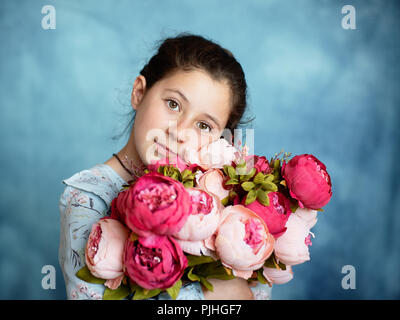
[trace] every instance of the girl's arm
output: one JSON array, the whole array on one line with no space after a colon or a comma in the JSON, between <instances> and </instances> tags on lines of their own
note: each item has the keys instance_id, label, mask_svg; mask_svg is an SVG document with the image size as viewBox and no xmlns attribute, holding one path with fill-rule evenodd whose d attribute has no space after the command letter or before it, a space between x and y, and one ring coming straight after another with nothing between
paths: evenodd
<instances>
[{"instance_id":1,"label":"girl's arm","mask_svg":"<svg viewBox=\"0 0 400 320\"><path fill-rule=\"evenodd\" d=\"M210 291L204 288L203 287L203 292L205 300L253 300L254 298L252 291L249 287L248 282L245 280L240 278L236 278L231 280L209 279L208 280L213 286L214 290Z\"/></svg>"},{"instance_id":2,"label":"girl's arm","mask_svg":"<svg viewBox=\"0 0 400 320\"><path fill-rule=\"evenodd\" d=\"M93 193L85 191L69 186L67 186L61 196L59 201L60 219L60 232L59 261L64 277L67 295L67 299L87 300L98 299L102 299L104 291L104 286L100 284L92 284L81 280L74 274L85 265L85 249L87 240L93 224L106 215L107 208L105 202L99 197Z\"/></svg>"}]
</instances>

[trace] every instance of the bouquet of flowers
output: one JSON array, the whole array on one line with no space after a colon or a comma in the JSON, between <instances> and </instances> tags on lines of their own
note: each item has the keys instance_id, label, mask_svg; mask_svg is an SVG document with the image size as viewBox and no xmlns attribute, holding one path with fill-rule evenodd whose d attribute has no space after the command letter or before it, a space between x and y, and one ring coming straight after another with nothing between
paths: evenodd
<instances>
[{"instance_id":1,"label":"bouquet of flowers","mask_svg":"<svg viewBox=\"0 0 400 320\"><path fill-rule=\"evenodd\" d=\"M230 144L223 138L204 147L197 153L187 149L183 160L178 157L173 163L167 158L136 171L138 175L125 186L111 203L109 215L94 224L87 242L85 257L86 265L76 273L78 277L87 282L105 284L103 299L147 299L165 291L175 300L183 283L198 281L209 290L213 290L209 278L228 279L239 277L269 285L286 283L293 278L292 266L310 260L309 248L313 234L310 230L317 222L317 212L330 201L332 194L330 177L324 164L311 154L298 155L293 157L288 153L280 153L268 160L265 156L247 155L246 146L240 150Z\"/></svg>"}]
</instances>

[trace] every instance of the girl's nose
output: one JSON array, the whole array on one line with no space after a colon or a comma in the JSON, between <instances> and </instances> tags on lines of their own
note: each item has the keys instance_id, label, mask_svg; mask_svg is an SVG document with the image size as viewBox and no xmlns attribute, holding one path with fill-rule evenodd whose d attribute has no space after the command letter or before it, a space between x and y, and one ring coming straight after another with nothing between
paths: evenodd
<instances>
[{"instance_id":1,"label":"girl's nose","mask_svg":"<svg viewBox=\"0 0 400 320\"><path fill-rule=\"evenodd\" d=\"M169 122L167 130L168 138L171 142L175 142L179 144L185 143L188 139L190 135L187 134L189 130L186 126L185 122L181 121L173 120L169 120Z\"/></svg>"}]
</instances>

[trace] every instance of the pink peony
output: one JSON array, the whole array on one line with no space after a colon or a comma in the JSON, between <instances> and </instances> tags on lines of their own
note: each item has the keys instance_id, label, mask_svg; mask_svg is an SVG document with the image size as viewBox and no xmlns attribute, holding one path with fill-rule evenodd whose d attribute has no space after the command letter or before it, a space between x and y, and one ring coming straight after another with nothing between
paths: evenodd
<instances>
[{"instance_id":1,"label":"pink peony","mask_svg":"<svg viewBox=\"0 0 400 320\"><path fill-rule=\"evenodd\" d=\"M183 184L171 178L155 172L150 172L139 178L130 188L119 193L117 199L117 208L125 217L125 222L128 227L137 234L143 236L147 236L152 234L165 235L171 235L179 231L186 221L190 213L190 197Z\"/></svg>"},{"instance_id":2,"label":"pink peony","mask_svg":"<svg viewBox=\"0 0 400 320\"><path fill-rule=\"evenodd\" d=\"M275 240L273 236L269 233L268 228L264 221L256 214L252 211L241 205L227 206L222 213L222 221L216 233L215 241L214 245L223 265L233 269L233 275L247 279L252 275L253 271L262 267L266 259L272 254Z\"/></svg>"},{"instance_id":3,"label":"pink peony","mask_svg":"<svg viewBox=\"0 0 400 320\"><path fill-rule=\"evenodd\" d=\"M231 165L232 163L237 157L239 150L232 145L224 138L221 138L203 146L198 150L191 148L186 148L185 152L183 157L186 162L190 164L197 164L205 170L212 168L223 168L223 165L227 164Z\"/></svg>"},{"instance_id":4,"label":"pink peony","mask_svg":"<svg viewBox=\"0 0 400 320\"><path fill-rule=\"evenodd\" d=\"M182 228L172 236L181 240L193 241L204 240L210 237L216 230L219 224L220 214L222 207L219 198L203 190L196 188L188 188L187 190L190 196L191 209L191 213Z\"/></svg>"},{"instance_id":5,"label":"pink peony","mask_svg":"<svg viewBox=\"0 0 400 320\"><path fill-rule=\"evenodd\" d=\"M288 163L284 162L282 166L282 175L285 180L291 196L296 199L297 199L301 208L319 209L326 205L329 201L332 195L331 184L331 180L329 174L327 173L325 165L312 155L308 154L304 154L293 157Z\"/></svg>"},{"instance_id":6,"label":"pink peony","mask_svg":"<svg viewBox=\"0 0 400 320\"><path fill-rule=\"evenodd\" d=\"M291 266L287 265L285 270L280 270L275 268L263 267L263 274L266 279L272 284L283 284L288 282L293 279L293 274Z\"/></svg>"},{"instance_id":7,"label":"pink peony","mask_svg":"<svg viewBox=\"0 0 400 320\"><path fill-rule=\"evenodd\" d=\"M264 220L267 225L269 231L276 239L282 235L286 230L285 225L290 215L291 215L290 202L282 193L278 192L271 192L268 194L269 200L269 206L265 206L257 200L245 206L256 213ZM245 203L246 197L244 197L242 201L243 206Z\"/></svg>"},{"instance_id":8,"label":"pink peony","mask_svg":"<svg viewBox=\"0 0 400 320\"><path fill-rule=\"evenodd\" d=\"M175 239L183 251L188 254L200 256L202 255L205 256L210 256L214 258L215 260L219 260L215 253L214 251L207 247L206 242L206 240L202 240L192 241L185 240Z\"/></svg>"},{"instance_id":9,"label":"pink peony","mask_svg":"<svg viewBox=\"0 0 400 320\"><path fill-rule=\"evenodd\" d=\"M129 235L130 230L117 220L109 218L103 218L92 225L91 232L85 248L85 261L88 268L94 276L103 279L114 279L118 278L122 280L121 276L123 275L123 255L125 242Z\"/></svg>"},{"instance_id":10,"label":"pink peony","mask_svg":"<svg viewBox=\"0 0 400 320\"><path fill-rule=\"evenodd\" d=\"M275 255L277 259L287 265L293 265L300 264L306 261L310 260L308 245L311 245L310 236L310 230L308 226L307 222L297 215L295 214L291 214L286 224L287 229L285 233L275 241Z\"/></svg>"},{"instance_id":11,"label":"pink peony","mask_svg":"<svg viewBox=\"0 0 400 320\"><path fill-rule=\"evenodd\" d=\"M317 221L317 211L315 210L303 208L297 208L297 210L293 213L296 215L300 217L306 224L307 228L311 229L312 228L313 228Z\"/></svg>"},{"instance_id":12,"label":"pink peony","mask_svg":"<svg viewBox=\"0 0 400 320\"><path fill-rule=\"evenodd\" d=\"M188 262L186 257L180 247L172 237L152 235L154 236L140 237L136 240L128 238L126 242L124 254L125 274L133 281L143 288L150 290L155 289L166 289L172 286L175 282L181 278Z\"/></svg>"},{"instance_id":13,"label":"pink peony","mask_svg":"<svg viewBox=\"0 0 400 320\"><path fill-rule=\"evenodd\" d=\"M218 196L221 201L229 195L229 190L225 189L223 185L224 180L225 176L220 169L210 169L203 173L199 172L196 177L198 185L198 187L206 191L214 194Z\"/></svg>"}]
</instances>

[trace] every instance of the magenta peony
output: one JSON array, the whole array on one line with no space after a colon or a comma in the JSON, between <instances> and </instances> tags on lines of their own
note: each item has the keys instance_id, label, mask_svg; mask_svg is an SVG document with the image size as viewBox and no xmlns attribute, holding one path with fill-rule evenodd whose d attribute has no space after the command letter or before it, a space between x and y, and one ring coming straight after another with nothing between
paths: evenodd
<instances>
[{"instance_id":1,"label":"magenta peony","mask_svg":"<svg viewBox=\"0 0 400 320\"><path fill-rule=\"evenodd\" d=\"M265 156L250 155L245 157L245 159L247 171L250 171L252 167L256 168L256 173L261 172L265 174L271 173L272 172L272 168L270 168L269 163Z\"/></svg>"},{"instance_id":2,"label":"magenta peony","mask_svg":"<svg viewBox=\"0 0 400 320\"><path fill-rule=\"evenodd\" d=\"M268 194L269 200L269 206L265 206L258 201L257 200L245 206L258 214L266 223L269 231L276 239L282 235L286 230L285 225L290 215L291 215L290 202L282 193L278 192L271 192ZM242 201L243 206L245 204L246 196Z\"/></svg>"},{"instance_id":3,"label":"magenta peony","mask_svg":"<svg viewBox=\"0 0 400 320\"><path fill-rule=\"evenodd\" d=\"M282 166L282 175L285 180L291 196L296 199L297 199L301 208L317 209L321 208L327 204L332 196L331 183L330 177L326 170L326 166L315 157L309 154L304 154L293 157L288 163L284 162Z\"/></svg>"},{"instance_id":4,"label":"magenta peony","mask_svg":"<svg viewBox=\"0 0 400 320\"><path fill-rule=\"evenodd\" d=\"M187 259L180 247L172 237L152 235L154 236L140 237L136 240L128 238L126 242L124 254L125 274L133 281L143 288L150 290L153 289L166 289L172 286L176 281L180 279L183 274L184 270L187 266Z\"/></svg>"},{"instance_id":5,"label":"magenta peony","mask_svg":"<svg viewBox=\"0 0 400 320\"><path fill-rule=\"evenodd\" d=\"M154 234L163 235L171 235L179 231L182 227L190 214L190 197L183 184L171 178L155 172L150 172L141 177L128 189L119 193L117 199L117 208L125 217L125 222L128 227L137 234L142 236L146 236Z\"/></svg>"}]
</instances>

